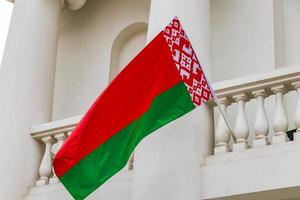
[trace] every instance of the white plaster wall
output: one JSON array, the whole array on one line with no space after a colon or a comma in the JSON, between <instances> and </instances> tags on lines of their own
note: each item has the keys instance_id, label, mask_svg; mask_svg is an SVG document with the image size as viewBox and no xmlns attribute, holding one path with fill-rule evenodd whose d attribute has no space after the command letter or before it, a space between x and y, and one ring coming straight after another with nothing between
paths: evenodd
<instances>
[{"instance_id":1,"label":"white plaster wall","mask_svg":"<svg viewBox=\"0 0 300 200\"><path fill-rule=\"evenodd\" d=\"M136 33L126 41L120 50L119 54L119 58L118 69L120 71L138 54L145 45L146 43L146 38L147 28ZM141 44L143 45L138 45Z\"/></svg>"},{"instance_id":2,"label":"white plaster wall","mask_svg":"<svg viewBox=\"0 0 300 200\"><path fill-rule=\"evenodd\" d=\"M130 25L121 32L116 38L112 46L111 55L110 69L109 80L111 81L129 62L145 47L146 43L147 28L147 24L139 22L134 24Z\"/></svg>"},{"instance_id":3,"label":"white plaster wall","mask_svg":"<svg viewBox=\"0 0 300 200\"><path fill-rule=\"evenodd\" d=\"M55 87L53 109L53 120L60 119L84 113L100 93L107 85L109 80L110 62L111 50L114 40L121 31L129 25L138 22L143 22L147 23L148 18L150 0L130 0L126 1L120 0L101 1L97 0L89 0L83 8L77 11L64 10L61 17L60 34L55 82Z\"/></svg>"},{"instance_id":4,"label":"white plaster wall","mask_svg":"<svg viewBox=\"0 0 300 200\"><path fill-rule=\"evenodd\" d=\"M298 0L285 0L284 3L284 27L285 53L285 65L292 65L299 64L300 62L300 1Z\"/></svg>"},{"instance_id":5,"label":"white plaster wall","mask_svg":"<svg viewBox=\"0 0 300 200\"><path fill-rule=\"evenodd\" d=\"M282 65L278 66L278 68L286 67L294 65L300 64L300 0L284 0L281 2L282 10L282 23L281 27L282 35L282 46L283 52L282 50L283 61L284 61ZM297 98L296 91L292 91L285 95L285 102L289 123L289 131L295 128L294 118L295 114L296 102Z\"/></svg>"},{"instance_id":6,"label":"white plaster wall","mask_svg":"<svg viewBox=\"0 0 300 200\"><path fill-rule=\"evenodd\" d=\"M299 169L300 165L299 158L300 154L299 141L294 141L289 143L273 145L263 148L252 149L242 152L233 152L221 155L207 157L205 161L206 165L202 167L203 179L204 183L203 192L205 199L212 199L219 200L223 199L232 200L278 200L289 199L289 198L297 200L300 198L299 188L300 184L300 176ZM298 192L285 190L293 188L296 187ZM234 195L240 195L239 198L235 198ZM279 192L274 190L279 189Z\"/></svg>"},{"instance_id":7,"label":"white plaster wall","mask_svg":"<svg viewBox=\"0 0 300 200\"><path fill-rule=\"evenodd\" d=\"M225 0L211 0L211 43L212 67L213 81L219 81L250 74L255 73L270 71L274 69L274 43L273 20L273 0Z\"/></svg>"}]
</instances>

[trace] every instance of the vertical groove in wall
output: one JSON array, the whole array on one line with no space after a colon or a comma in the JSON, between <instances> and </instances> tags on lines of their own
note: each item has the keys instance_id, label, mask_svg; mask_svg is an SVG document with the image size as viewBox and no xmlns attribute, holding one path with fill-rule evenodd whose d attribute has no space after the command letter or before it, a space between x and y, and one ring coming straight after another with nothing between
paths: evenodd
<instances>
[{"instance_id":1,"label":"vertical groove in wall","mask_svg":"<svg viewBox=\"0 0 300 200\"><path fill-rule=\"evenodd\" d=\"M279 68L285 65L285 50L284 31L284 1L282 0L274 0L273 5L273 13L274 33L274 52L275 64L275 68Z\"/></svg>"}]
</instances>

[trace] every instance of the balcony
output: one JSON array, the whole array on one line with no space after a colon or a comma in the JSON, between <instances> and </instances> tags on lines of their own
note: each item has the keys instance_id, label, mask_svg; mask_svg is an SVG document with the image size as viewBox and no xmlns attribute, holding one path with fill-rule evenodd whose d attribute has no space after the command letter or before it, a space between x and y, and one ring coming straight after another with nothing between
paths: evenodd
<instances>
[{"instance_id":1,"label":"balcony","mask_svg":"<svg viewBox=\"0 0 300 200\"><path fill-rule=\"evenodd\" d=\"M300 175L299 171L300 163L298 159L300 155L300 142L299 138L300 124L300 66L293 66L280 69L270 73L253 75L217 83L213 85L221 104L222 110L231 114L228 118L234 123L233 131L236 138L236 142L231 138L224 120L221 116L216 120L215 137L216 144L214 150L214 155L206 157L203 168L203 195L204 199L260 199L264 200L269 199L286 199L299 198ZM286 132L292 129L297 129L293 136L293 142L288 138ZM252 123L246 118L250 116ZM236 112L230 112L232 108Z\"/></svg>"},{"instance_id":2,"label":"balcony","mask_svg":"<svg viewBox=\"0 0 300 200\"><path fill-rule=\"evenodd\" d=\"M41 142L44 146L44 152L39 169L39 178L36 182L35 186L29 189L29 194L24 200L44 200L46 197L50 199L71 199L70 195L66 191L64 187L60 184L58 179L55 175L52 168L52 161L55 154L65 141L70 135L72 131L80 120L82 116L78 116L69 118L44 124L37 125L31 127L31 134L33 138ZM132 176L133 160L133 155L129 161L127 166L121 171L112 178L99 190L94 194L90 195L88 199L95 199L94 196L95 194L98 198L105 199L118 199L118 194L114 193L114 189L121 191L122 195L126 197L130 195L131 181Z\"/></svg>"},{"instance_id":3,"label":"balcony","mask_svg":"<svg viewBox=\"0 0 300 200\"><path fill-rule=\"evenodd\" d=\"M203 199L273 199L288 199L300 197L300 159L300 111L300 66L290 66L268 73L248 76L216 83L213 86L218 97L223 111L227 113L229 120L233 126L233 130L236 140L231 138L224 120L217 114L219 110L215 109L215 141L214 154L206 157L202 167ZM52 170L52 158L80 120L81 116L65 119L31 127L31 134L33 138L44 144L45 149L39 170L39 177L35 186L31 188L26 199L42 199L43 195L49 195L55 199L60 198L64 199L69 198ZM103 199L114 199L114 193L111 188L119 187L130 198L131 181L134 162L132 156L127 167L115 176L97 192ZM292 129L296 129L291 142L286 132ZM211 106L216 106L212 101Z\"/></svg>"}]
</instances>

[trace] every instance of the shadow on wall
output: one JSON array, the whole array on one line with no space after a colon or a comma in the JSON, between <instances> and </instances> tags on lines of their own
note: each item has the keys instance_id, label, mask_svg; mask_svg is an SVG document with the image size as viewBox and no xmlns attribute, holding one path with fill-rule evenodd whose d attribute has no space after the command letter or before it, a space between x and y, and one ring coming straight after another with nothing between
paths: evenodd
<instances>
[{"instance_id":1,"label":"shadow on wall","mask_svg":"<svg viewBox=\"0 0 300 200\"><path fill-rule=\"evenodd\" d=\"M130 25L123 29L118 35L115 39L112 46L111 53L110 71L109 76L109 82L111 82L116 75L144 48L146 43L147 27L148 27L147 23L142 22L138 22Z\"/></svg>"}]
</instances>

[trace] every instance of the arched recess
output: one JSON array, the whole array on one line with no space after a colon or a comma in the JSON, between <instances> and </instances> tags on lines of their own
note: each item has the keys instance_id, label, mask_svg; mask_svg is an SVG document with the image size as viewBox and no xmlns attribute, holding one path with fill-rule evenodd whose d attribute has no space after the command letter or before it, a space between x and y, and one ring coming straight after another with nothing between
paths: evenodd
<instances>
[{"instance_id":1,"label":"arched recess","mask_svg":"<svg viewBox=\"0 0 300 200\"><path fill-rule=\"evenodd\" d=\"M139 53L144 47L146 43L147 25L146 23L142 22L138 22L132 24L128 26L120 32L114 41L112 46L111 55L110 69L109 78L109 82L111 82L114 77Z\"/></svg>"}]
</instances>

